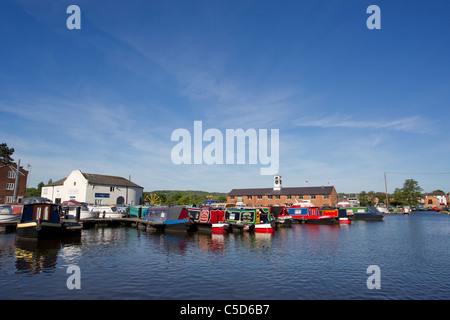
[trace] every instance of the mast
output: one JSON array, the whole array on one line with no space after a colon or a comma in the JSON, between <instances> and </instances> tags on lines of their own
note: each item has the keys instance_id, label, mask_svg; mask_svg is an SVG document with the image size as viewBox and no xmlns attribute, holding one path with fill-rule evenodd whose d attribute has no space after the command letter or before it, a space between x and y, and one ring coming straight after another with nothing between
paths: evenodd
<instances>
[{"instance_id":1,"label":"mast","mask_svg":"<svg viewBox=\"0 0 450 320\"><path fill-rule=\"evenodd\" d=\"M387 189L386 173L385 171L384 173L385 187L386 199L385 204L386 202L386 208L388 208L389 204Z\"/></svg>"},{"instance_id":2,"label":"mast","mask_svg":"<svg viewBox=\"0 0 450 320\"><path fill-rule=\"evenodd\" d=\"M15 178L14 193L13 199L14 203L17 203L18 184L19 176L20 164L20 160L19 158L17 165L16 176Z\"/></svg>"}]
</instances>

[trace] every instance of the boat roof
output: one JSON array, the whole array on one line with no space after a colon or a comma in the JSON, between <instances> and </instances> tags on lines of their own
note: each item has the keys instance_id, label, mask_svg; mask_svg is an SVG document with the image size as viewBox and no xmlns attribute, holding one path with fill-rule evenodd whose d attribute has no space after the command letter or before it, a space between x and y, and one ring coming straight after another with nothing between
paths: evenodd
<instances>
[{"instance_id":1,"label":"boat roof","mask_svg":"<svg viewBox=\"0 0 450 320\"><path fill-rule=\"evenodd\" d=\"M27 198L22 198L21 201L22 204L27 204L44 203L52 203L52 201L46 198L42 197L31 197Z\"/></svg>"},{"instance_id":2,"label":"boat roof","mask_svg":"<svg viewBox=\"0 0 450 320\"><path fill-rule=\"evenodd\" d=\"M147 209L149 214L152 211L162 211L166 212L165 220L174 220L187 219L188 217L188 212L186 208L187 207L178 206L170 207L164 206L160 206L162 207L150 207Z\"/></svg>"}]
</instances>

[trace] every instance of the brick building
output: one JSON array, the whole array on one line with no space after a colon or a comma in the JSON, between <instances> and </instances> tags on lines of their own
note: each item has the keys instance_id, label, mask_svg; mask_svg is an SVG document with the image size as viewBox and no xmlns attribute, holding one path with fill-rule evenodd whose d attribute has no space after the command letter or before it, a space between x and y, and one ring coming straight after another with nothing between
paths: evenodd
<instances>
[{"instance_id":1,"label":"brick building","mask_svg":"<svg viewBox=\"0 0 450 320\"><path fill-rule=\"evenodd\" d=\"M16 180L17 173L17 163L6 164L0 164L0 204L14 203L21 199L25 197L27 183L28 171L20 167L18 177ZM14 199L14 195L16 186L16 182L17 180L17 190L16 199Z\"/></svg>"},{"instance_id":2,"label":"brick building","mask_svg":"<svg viewBox=\"0 0 450 320\"><path fill-rule=\"evenodd\" d=\"M304 187L282 187L281 176L274 176L274 188L268 188L238 189L232 189L227 195L227 202L235 204L239 202L243 202L248 206L260 206L275 205L288 206L304 200L308 200L320 207L326 206L333 207L338 203L338 196L334 186Z\"/></svg>"}]
</instances>

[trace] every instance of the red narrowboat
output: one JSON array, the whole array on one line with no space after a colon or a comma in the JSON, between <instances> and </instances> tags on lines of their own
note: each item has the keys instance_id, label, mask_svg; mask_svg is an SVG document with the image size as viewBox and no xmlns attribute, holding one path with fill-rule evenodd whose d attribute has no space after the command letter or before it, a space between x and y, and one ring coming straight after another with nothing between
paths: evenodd
<instances>
[{"instance_id":1,"label":"red narrowboat","mask_svg":"<svg viewBox=\"0 0 450 320\"><path fill-rule=\"evenodd\" d=\"M214 203L209 206L204 206L201 208L187 208L190 220L194 225L197 230L206 231L218 231L219 226L215 226L215 224L219 224L225 221L225 204ZM221 226L223 231L223 226Z\"/></svg>"},{"instance_id":2,"label":"red narrowboat","mask_svg":"<svg viewBox=\"0 0 450 320\"><path fill-rule=\"evenodd\" d=\"M294 222L300 223L317 224L338 224L339 220L337 210L320 210L320 208L309 202L303 202L301 203L297 203L291 206L286 208L288 212L292 217Z\"/></svg>"}]
</instances>

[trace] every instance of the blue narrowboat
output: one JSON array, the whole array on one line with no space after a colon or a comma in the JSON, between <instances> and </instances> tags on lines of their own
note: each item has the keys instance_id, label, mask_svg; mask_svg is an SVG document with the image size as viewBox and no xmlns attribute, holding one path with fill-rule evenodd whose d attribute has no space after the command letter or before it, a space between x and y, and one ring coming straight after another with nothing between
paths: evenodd
<instances>
[{"instance_id":1,"label":"blue narrowboat","mask_svg":"<svg viewBox=\"0 0 450 320\"><path fill-rule=\"evenodd\" d=\"M145 220L147 220L149 225L154 228L161 231L192 231L192 223L189 219L188 212L185 207L174 207L162 206L160 207L150 207L144 211L143 218Z\"/></svg>"},{"instance_id":2,"label":"blue narrowboat","mask_svg":"<svg viewBox=\"0 0 450 320\"><path fill-rule=\"evenodd\" d=\"M81 236L82 225L76 222L63 221L61 218L62 214L61 206L53 203L33 203L24 205L21 219L17 226L17 237L22 238L32 238L36 239L51 238L74 236Z\"/></svg>"},{"instance_id":3,"label":"blue narrowboat","mask_svg":"<svg viewBox=\"0 0 450 320\"><path fill-rule=\"evenodd\" d=\"M367 206L369 207L354 207L346 208L347 214L350 219L355 220L376 221L381 221L383 218L385 214L384 212L380 212L376 207Z\"/></svg>"}]
</instances>

